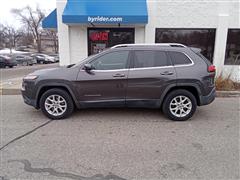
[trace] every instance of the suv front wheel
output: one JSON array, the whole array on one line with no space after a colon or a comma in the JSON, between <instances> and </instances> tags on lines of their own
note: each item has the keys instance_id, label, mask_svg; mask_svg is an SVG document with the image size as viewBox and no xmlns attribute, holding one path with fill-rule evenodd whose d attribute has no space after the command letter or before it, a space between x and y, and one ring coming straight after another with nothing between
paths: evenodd
<instances>
[{"instance_id":1,"label":"suv front wheel","mask_svg":"<svg viewBox=\"0 0 240 180\"><path fill-rule=\"evenodd\" d=\"M40 107L43 112L48 118L53 119L62 119L66 118L71 115L74 109L74 105L71 97L67 92L61 89L55 88L47 91L41 96L40 103Z\"/></svg>"},{"instance_id":2,"label":"suv front wheel","mask_svg":"<svg viewBox=\"0 0 240 180\"><path fill-rule=\"evenodd\" d=\"M192 93L186 90L180 89L179 90L175 90L169 93L166 97L163 103L162 109L164 113L169 119L177 121L182 121L187 120L192 117L194 113L196 110L197 104L196 99Z\"/></svg>"}]
</instances>

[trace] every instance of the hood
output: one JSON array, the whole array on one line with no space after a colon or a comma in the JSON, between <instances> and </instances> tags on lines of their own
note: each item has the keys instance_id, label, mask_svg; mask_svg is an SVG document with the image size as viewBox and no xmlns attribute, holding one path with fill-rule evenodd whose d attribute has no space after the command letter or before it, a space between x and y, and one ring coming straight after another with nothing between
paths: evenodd
<instances>
[{"instance_id":1,"label":"hood","mask_svg":"<svg viewBox=\"0 0 240 180\"><path fill-rule=\"evenodd\" d=\"M30 74L33 75L42 75L45 74L43 75L50 73L61 70L61 69L65 69L67 67L59 67L55 68L43 69L35 71L32 73Z\"/></svg>"},{"instance_id":2,"label":"hood","mask_svg":"<svg viewBox=\"0 0 240 180\"><path fill-rule=\"evenodd\" d=\"M45 80L54 79L65 79L72 80L76 79L76 77L79 71L79 67L76 67L68 68L68 66L64 66L62 67L58 67L54 68L44 69L38 70L30 74L31 75L35 75L40 77L37 79L47 79Z\"/></svg>"}]
</instances>

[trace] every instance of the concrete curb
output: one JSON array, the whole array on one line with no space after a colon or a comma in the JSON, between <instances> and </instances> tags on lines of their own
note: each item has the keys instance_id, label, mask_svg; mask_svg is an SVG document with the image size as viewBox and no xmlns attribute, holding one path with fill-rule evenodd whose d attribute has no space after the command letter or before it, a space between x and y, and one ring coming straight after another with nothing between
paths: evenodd
<instances>
[{"instance_id":1,"label":"concrete curb","mask_svg":"<svg viewBox=\"0 0 240 180\"><path fill-rule=\"evenodd\" d=\"M218 91L216 92L217 96L218 97L240 97L240 91ZM19 89L12 89L8 88L10 89L0 89L0 94L3 95L21 95L21 90Z\"/></svg>"},{"instance_id":2,"label":"concrete curb","mask_svg":"<svg viewBox=\"0 0 240 180\"><path fill-rule=\"evenodd\" d=\"M21 90L19 89L0 89L0 94L3 95L20 95L21 94Z\"/></svg>"},{"instance_id":3,"label":"concrete curb","mask_svg":"<svg viewBox=\"0 0 240 180\"><path fill-rule=\"evenodd\" d=\"M240 91L217 91L216 93L217 97L240 97Z\"/></svg>"}]
</instances>

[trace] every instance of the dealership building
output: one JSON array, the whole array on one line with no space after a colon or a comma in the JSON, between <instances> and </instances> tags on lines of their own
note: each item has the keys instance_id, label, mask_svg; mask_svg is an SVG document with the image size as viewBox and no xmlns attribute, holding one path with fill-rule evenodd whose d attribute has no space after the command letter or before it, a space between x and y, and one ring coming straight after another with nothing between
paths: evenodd
<instances>
[{"instance_id":1,"label":"dealership building","mask_svg":"<svg viewBox=\"0 0 240 180\"><path fill-rule=\"evenodd\" d=\"M157 43L181 43L193 47L201 48L203 55L213 62L217 69L218 74L222 73L225 77L231 74L232 79L240 81L240 2L237 0L140 0L57 0L56 5L57 8L46 17L43 22L43 28L57 29L59 38L60 65L66 65L78 62L91 55L118 44L133 43L146 43L150 44Z\"/></svg>"}]
</instances>

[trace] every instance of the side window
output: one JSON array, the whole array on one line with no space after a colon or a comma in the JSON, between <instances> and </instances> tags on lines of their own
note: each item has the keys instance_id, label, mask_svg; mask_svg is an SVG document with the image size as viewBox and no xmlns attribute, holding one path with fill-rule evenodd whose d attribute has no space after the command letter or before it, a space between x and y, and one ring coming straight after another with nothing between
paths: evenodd
<instances>
[{"instance_id":1,"label":"side window","mask_svg":"<svg viewBox=\"0 0 240 180\"><path fill-rule=\"evenodd\" d=\"M94 68L94 69L99 70L109 70L122 69L126 68L129 52L130 51L119 51L117 52L112 52L104 55L96 59L91 63Z\"/></svg>"},{"instance_id":2,"label":"side window","mask_svg":"<svg viewBox=\"0 0 240 180\"><path fill-rule=\"evenodd\" d=\"M171 65L169 61L166 53L162 51L155 51L149 50L146 50L142 51L135 51L134 64L134 68L139 68L152 67L156 67L167 66Z\"/></svg>"},{"instance_id":3,"label":"side window","mask_svg":"<svg viewBox=\"0 0 240 180\"><path fill-rule=\"evenodd\" d=\"M192 63L188 57L183 53L179 52L169 52L169 54L171 58L174 65L179 65L190 64Z\"/></svg>"}]
</instances>

